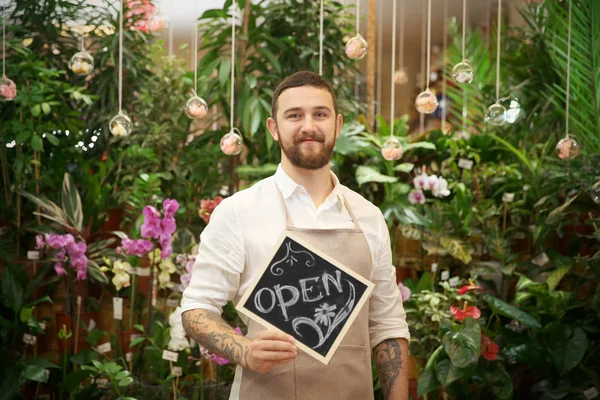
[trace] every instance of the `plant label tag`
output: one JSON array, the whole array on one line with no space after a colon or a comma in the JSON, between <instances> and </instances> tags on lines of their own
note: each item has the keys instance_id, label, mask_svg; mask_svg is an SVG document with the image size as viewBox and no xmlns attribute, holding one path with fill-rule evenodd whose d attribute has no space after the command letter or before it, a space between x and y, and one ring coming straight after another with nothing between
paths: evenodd
<instances>
[{"instance_id":1,"label":"plant label tag","mask_svg":"<svg viewBox=\"0 0 600 400\"><path fill-rule=\"evenodd\" d=\"M178 358L178 353L167 350L164 350L162 354L162 359L174 362L177 362Z\"/></svg>"},{"instance_id":2,"label":"plant label tag","mask_svg":"<svg viewBox=\"0 0 600 400\"><path fill-rule=\"evenodd\" d=\"M592 399L598 396L599 392L596 388L597 387L593 387L583 392L584 396L588 399Z\"/></svg>"},{"instance_id":3,"label":"plant label tag","mask_svg":"<svg viewBox=\"0 0 600 400\"><path fill-rule=\"evenodd\" d=\"M44 372L46 376L46 381L49 378L50 374L50 370L47 368L43 370L45 371Z\"/></svg>"},{"instance_id":4,"label":"plant label tag","mask_svg":"<svg viewBox=\"0 0 600 400\"><path fill-rule=\"evenodd\" d=\"M542 252L533 259L532 258L532 263L541 267L548 263L550 261L549 258L545 252Z\"/></svg>"},{"instance_id":5,"label":"plant label tag","mask_svg":"<svg viewBox=\"0 0 600 400\"><path fill-rule=\"evenodd\" d=\"M23 342L29 345L35 345L38 338L29 334L25 333L23 336Z\"/></svg>"},{"instance_id":6,"label":"plant label tag","mask_svg":"<svg viewBox=\"0 0 600 400\"><path fill-rule=\"evenodd\" d=\"M114 319L118 320L122 320L123 318L123 298L118 297L114 297L113 300L113 305Z\"/></svg>"},{"instance_id":7,"label":"plant label tag","mask_svg":"<svg viewBox=\"0 0 600 400\"><path fill-rule=\"evenodd\" d=\"M130 334L130 342L131 342L137 339L142 337L142 335L140 334Z\"/></svg>"},{"instance_id":8,"label":"plant label tag","mask_svg":"<svg viewBox=\"0 0 600 400\"><path fill-rule=\"evenodd\" d=\"M133 355L131 354L133 353L129 352L127 353L126 353L125 357L127 362L131 362L132 360Z\"/></svg>"},{"instance_id":9,"label":"plant label tag","mask_svg":"<svg viewBox=\"0 0 600 400\"><path fill-rule=\"evenodd\" d=\"M507 192L503 194L502 201L506 203L509 203L514 201L515 194L513 193L509 193Z\"/></svg>"},{"instance_id":10,"label":"plant label tag","mask_svg":"<svg viewBox=\"0 0 600 400\"><path fill-rule=\"evenodd\" d=\"M178 377L183 375L182 367L176 366L175 366L171 368L171 375Z\"/></svg>"},{"instance_id":11,"label":"plant label tag","mask_svg":"<svg viewBox=\"0 0 600 400\"><path fill-rule=\"evenodd\" d=\"M103 354L111 351L112 350L110 342L106 342L98 346L97 349L98 352Z\"/></svg>"},{"instance_id":12,"label":"plant label tag","mask_svg":"<svg viewBox=\"0 0 600 400\"><path fill-rule=\"evenodd\" d=\"M431 268L432 273L435 273L436 272L438 268L438 264L436 263L432 263Z\"/></svg>"},{"instance_id":13,"label":"plant label tag","mask_svg":"<svg viewBox=\"0 0 600 400\"><path fill-rule=\"evenodd\" d=\"M96 328L96 323L94 319L90 319L90 321L88 325L88 331L91 331Z\"/></svg>"},{"instance_id":14,"label":"plant label tag","mask_svg":"<svg viewBox=\"0 0 600 400\"><path fill-rule=\"evenodd\" d=\"M136 271L137 275L141 277L149 277L150 275L150 269L148 268L137 267L135 271Z\"/></svg>"},{"instance_id":15,"label":"plant label tag","mask_svg":"<svg viewBox=\"0 0 600 400\"><path fill-rule=\"evenodd\" d=\"M457 276L456 276L449 279L449 285L452 287L456 287L458 285L459 281L459 277Z\"/></svg>"},{"instance_id":16,"label":"plant label tag","mask_svg":"<svg viewBox=\"0 0 600 400\"><path fill-rule=\"evenodd\" d=\"M450 276L450 272L446 270L447 271L442 271L441 276L441 280L444 281L448 280Z\"/></svg>"},{"instance_id":17,"label":"plant label tag","mask_svg":"<svg viewBox=\"0 0 600 400\"><path fill-rule=\"evenodd\" d=\"M460 158L458 164L459 167L464 169L471 170L473 166L473 161L468 159Z\"/></svg>"},{"instance_id":18,"label":"plant label tag","mask_svg":"<svg viewBox=\"0 0 600 400\"><path fill-rule=\"evenodd\" d=\"M170 307L175 308L179 306L179 300L177 299L168 299L166 303L168 307Z\"/></svg>"},{"instance_id":19,"label":"plant label tag","mask_svg":"<svg viewBox=\"0 0 600 400\"><path fill-rule=\"evenodd\" d=\"M41 329L45 331L46 329L46 323L44 322L39 322L39 325Z\"/></svg>"},{"instance_id":20,"label":"plant label tag","mask_svg":"<svg viewBox=\"0 0 600 400\"><path fill-rule=\"evenodd\" d=\"M106 378L98 378L100 379L96 379L94 382L99 388L103 388L107 387L108 383L108 379Z\"/></svg>"},{"instance_id":21,"label":"plant label tag","mask_svg":"<svg viewBox=\"0 0 600 400\"><path fill-rule=\"evenodd\" d=\"M28 251L27 254L27 259L30 260L38 260L40 259L40 255L39 251L35 250L31 251Z\"/></svg>"}]
</instances>

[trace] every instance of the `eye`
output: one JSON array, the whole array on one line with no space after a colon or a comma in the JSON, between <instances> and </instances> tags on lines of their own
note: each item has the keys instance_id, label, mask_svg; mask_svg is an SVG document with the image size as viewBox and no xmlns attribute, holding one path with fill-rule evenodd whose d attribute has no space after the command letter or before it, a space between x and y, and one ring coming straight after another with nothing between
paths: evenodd
<instances>
[{"instance_id":1,"label":"eye","mask_svg":"<svg viewBox=\"0 0 600 400\"><path fill-rule=\"evenodd\" d=\"M298 119L300 116L300 114L296 113L291 113L293 114L288 114L288 119Z\"/></svg>"},{"instance_id":2,"label":"eye","mask_svg":"<svg viewBox=\"0 0 600 400\"><path fill-rule=\"evenodd\" d=\"M320 118L324 118L328 115L324 112L318 112L314 115L316 115L316 117Z\"/></svg>"}]
</instances>

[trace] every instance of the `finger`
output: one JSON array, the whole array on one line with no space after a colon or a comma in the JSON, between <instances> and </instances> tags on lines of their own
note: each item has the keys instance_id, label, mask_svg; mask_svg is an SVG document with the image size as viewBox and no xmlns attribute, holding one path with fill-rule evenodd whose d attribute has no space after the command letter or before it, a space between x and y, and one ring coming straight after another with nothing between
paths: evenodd
<instances>
[{"instance_id":1,"label":"finger","mask_svg":"<svg viewBox=\"0 0 600 400\"><path fill-rule=\"evenodd\" d=\"M253 343L253 347L258 350L270 351L297 352L298 350L296 346L288 342L277 340L257 340Z\"/></svg>"},{"instance_id":2,"label":"finger","mask_svg":"<svg viewBox=\"0 0 600 400\"><path fill-rule=\"evenodd\" d=\"M265 331L259 332L256 336L257 339L270 340L279 340L287 342L294 343L295 341L294 337L283 332L279 330L271 329Z\"/></svg>"},{"instance_id":3,"label":"finger","mask_svg":"<svg viewBox=\"0 0 600 400\"><path fill-rule=\"evenodd\" d=\"M262 362L280 361L287 360L292 360L297 357L298 353L288 352L283 352L263 351L259 351L252 355L255 361Z\"/></svg>"}]
</instances>

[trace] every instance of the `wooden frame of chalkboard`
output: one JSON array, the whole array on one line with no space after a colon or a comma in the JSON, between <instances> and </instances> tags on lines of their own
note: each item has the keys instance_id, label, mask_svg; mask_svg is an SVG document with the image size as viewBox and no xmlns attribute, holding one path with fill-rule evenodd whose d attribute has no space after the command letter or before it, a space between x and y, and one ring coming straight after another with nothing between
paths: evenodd
<instances>
[{"instance_id":1,"label":"wooden frame of chalkboard","mask_svg":"<svg viewBox=\"0 0 600 400\"><path fill-rule=\"evenodd\" d=\"M284 232L281 236L264 266L256 272L256 276L249 287L236 305L236 310L263 326L267 328L279 329L295 337L297 347L327 366L352 324L370 296L375 284L312 246L292 233ZM279 278L274 276L284 274L281 266L274 269L278 273L273 274L273 267L289 259L291 254L294 261L300 264L298 253L312 253L329 270L335 269L339 284L337 288L341 287L341 273L345 274L343 279L349 283L350 291L355 294L354 305L348 315L343 317L343 323L338 321L335 333L335 339L328 334L326 339L327 343L326 349L315 350L302 341L307 339L288 327L283 328L275 325L280 321L272 322L268 320L269 316L264 318L256 313L256 297L259 284L263 285L259 291L266 288L270 291L272 302L271 310L276 309L276 298L274 292L263 284L269 279L272 285ZM321 308L313 311L322 310L321 320L309 321L310 317L295 318L292 324L300 319L318 326L317 322L333 325L331 317L335 314L326 309L327 303ZM288 245L294 242L304 248L299 251L292 250ZM300 274L306 272L306 276L310 276L310 268L298 269L293 273ZM283 295L280 290L277 294L278 299L283 301ZM307 289L304 284L302 296L304 301ZM247 303L254 292L255 302ZM329 275L329 280L335 285L334 278ZM300 281L314 280L318 278L312 277ZM281 255L287 250L286 256L281 259ZM279 253L278 261L273 262ZM347 309L348 302L343 307ZM280 310L285 309L280 304ZM282 320L279 316L273 318ZM341 310L336 317L340 317ZM322 333L318 337L323 339ZM323 281L328 280L323 276ZM353 287L358 285L358 290ZM306 266L310 266L307 261ZM297 290L296 299L299 292ZM315 319L318 314L314 314ZM280 289L279 285L275 285ZM325 343L322 339L321 343Z\"/></svg>"}]
</instances>

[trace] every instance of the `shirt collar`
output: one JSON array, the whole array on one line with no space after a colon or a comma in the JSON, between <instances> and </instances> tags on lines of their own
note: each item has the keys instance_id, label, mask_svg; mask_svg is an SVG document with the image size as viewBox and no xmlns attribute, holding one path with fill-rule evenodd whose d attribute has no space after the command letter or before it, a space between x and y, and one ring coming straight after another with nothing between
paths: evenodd
<instances>
[{"instance_id":1,"label":"shirt collar","mask_svg":"<svg viewBox=\"0 0 600 400\"><path fill-rule=\"evenodd\" d=\"M302 186L294 181L283 169L280 163L274 176L275 181L284 199L288 198ZM332 198L336 201L343 201L340 182L336 175L331 171L330 172L331 178L334 185L333 190L325 201L327 204Z\"/></svg>"}]
</instances>

